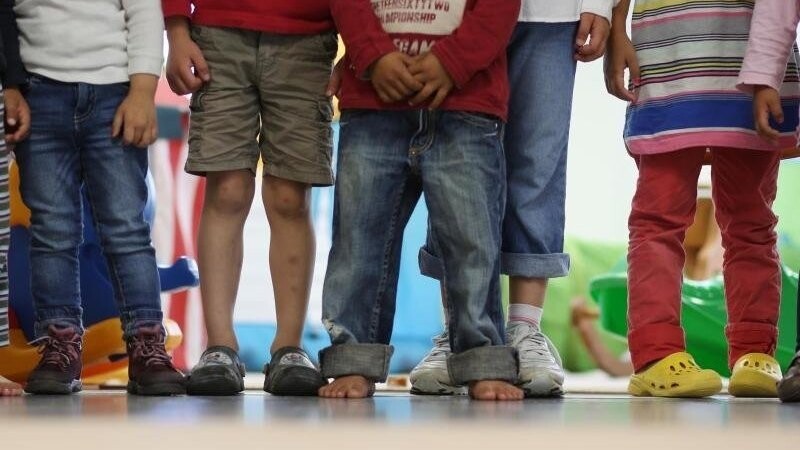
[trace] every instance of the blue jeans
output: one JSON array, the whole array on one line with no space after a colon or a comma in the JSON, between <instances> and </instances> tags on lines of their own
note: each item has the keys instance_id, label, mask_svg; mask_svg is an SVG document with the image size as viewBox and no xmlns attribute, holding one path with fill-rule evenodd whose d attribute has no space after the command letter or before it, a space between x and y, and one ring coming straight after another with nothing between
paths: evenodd
<instances>
[{"instance_id":1,"label":"blue jeans","mask_svg":"<svg viewBox=\"0 0 800 450\"><path fill-rule=\"evenodd\" d=\"M80 83L64 83L32 75L26 97L31 109L32 121L30 137L15 149L19 167L22 199L31 210L30 243L31 286L36 312L36 338L46 335L49 325L71 326L83 332L79 271L78 249L82 241L82 215L81 186L85 186L93 213L93 218L106 259L126 338L132 335L138 327L161 323L160 287L154 250L150 241L150 229L143 216L147 196L146 177L149 162L146 149L127 146L111 137L112 122L117 109L128 93L128 84L95 85Z\"/></svg>"},{"instance_id":2,"label":"blue jeans","mask_svg":"<svg viewBox=\"0 0 800 450\"><path fill-rule=\"evenodd\" d=\"M517 25L507 50L511 91L508 122L504 141L508 171L507 176L507 205L503 223L501 272L508 275L535 278L550 278L567 276L570 264L569 255L563 252L564 239L567 153L576 65L573 55L577 23L521 23ZM420 266L424 274L441 280L442 268L431 238L420 252Z\"/></svg>"},{"instance_id":3,"label":"blue jeans","mask_svg":"<svg viewBox=\"0 0 800 450\"><path fill-rule=\"evenodd\" d=\"M501 223L505 200L505 166L502 143L503 123L491 117L460 112L398 111L345 111L341 119L339 154L334 206L333 240L323 292L323 320L333 344L319 354L323 372L327 378L358 374L375 381L386 380L392 348L389 344L392 333L403 231L421 195L425 196L431 224L443 262L443 282L449 301L447 310L453 354L448 361L451 376L457 384L486 379L517 380L516 351L504 345L504 326L499 283Z\"/></svg>"}]
</instances>

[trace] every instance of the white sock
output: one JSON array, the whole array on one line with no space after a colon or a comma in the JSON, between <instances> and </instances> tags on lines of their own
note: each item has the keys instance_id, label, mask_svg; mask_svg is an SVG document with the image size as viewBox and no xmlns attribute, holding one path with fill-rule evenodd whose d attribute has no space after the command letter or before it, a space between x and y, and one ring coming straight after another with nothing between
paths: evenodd
<instances>
[{"instance_id":1,"label":"white sock","mask_svg":"<svg viewBox=\"0 0 800 450\"><path fill-rule=\"evenodd\" d=\"M508 320L509 324L517 322L518 323L525 323L533 326L539 328L543 312L543 308L533 306L525 304L510 303L509 307Z\"/></svg>"}]
</instances>

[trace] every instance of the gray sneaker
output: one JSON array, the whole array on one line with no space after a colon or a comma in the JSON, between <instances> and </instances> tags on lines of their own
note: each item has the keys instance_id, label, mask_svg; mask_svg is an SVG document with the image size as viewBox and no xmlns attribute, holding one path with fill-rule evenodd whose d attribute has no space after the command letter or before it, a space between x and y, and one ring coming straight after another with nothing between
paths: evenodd
<instances>
[{"instance_id":1,"label":"gray sneaker","mask_svg":"<svg viewBox=\"0 0 800 450\"><path fill-rule=\"evenodd\" d=\"M241 362L235 350L224 346L214 346L208 348L202 355L200 361L193 369L188 377L186 389L188 395L228 396L235 395L244 390L245 366Z\"/></svg>"},{"instance_id":2,"label":"gray sneaker","mask_svg":"<svg viewBox=\"0 0 800 450\"><path fill-rule=\"evenodd\" d=\"M317 396L319 389L328 383L303 349L293 347L284 347L279 349L272 355L271 360L264 368L265 376L264 391L277 396Z\"/></svg>"},{"instance_id":3,"label":"gray sneaker","mask_svg":"<svg viewBox=\"0 0 800 450\"><path fill-rule=\"evenodd\" d=\"M555 397L563 395L563 384L565 376L560 356L557 350L550 340L541 331L538 327L525 323L514 322L507 326L506 336L508 344L517 349L519 356L519 386L525 393L526 397Z\"/></svg>"},{"instance_id":4,"label":"gray sneaker","mask_svg":"<svg viewBox=\"0 0 800 450\"><path fill-rule=\"evenodd\" d=\"M448 333L446 331L433 339L434 346L421 362L413 369L410 375L411 389L411 394L422 395L466 395L467 391L466 386L458 386L454 385L449 375L446 362L447 358L451 353Z\"/></svg>"}]
</instances>

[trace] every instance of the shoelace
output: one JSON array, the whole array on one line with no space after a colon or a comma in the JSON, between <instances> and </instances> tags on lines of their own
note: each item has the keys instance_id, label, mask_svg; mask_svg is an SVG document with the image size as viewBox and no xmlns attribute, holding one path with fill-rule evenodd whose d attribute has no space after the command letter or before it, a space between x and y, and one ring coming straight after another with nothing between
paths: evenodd
<instances>
[{"instance_id":1,"label":"shoelace","mask_svg":"<svg viewBox=\"0 0 800 450\"><path fill-rule=\"evenodd\" d=\"M162 340L154 336L146 337L134 337L131 344L132 348L132 355L134 359L143 359L146 366L162 366L171 367L171 358L166 352Z\"/></svg>"},{"instance_id":2,"label":"shoelace","mask_svg":"<svg viewBox=\"0 0 800 450\"><path fill-rule=\"evenodd\" d=\"M554 358L550 351L548 344L544 336L541 332L536 331L534 332L527 332L523 338L518 342L513 343L515 347L519 350L520 359L524 359L526 362L531 361L536 361L550 363L554 362Z\"/></svg>"},{"instance_id":3,"label":"shoelace","mask_svg":"<svg viewBox=\"0 0 800 450\"><path fill-rule=\"evenodd\" d=\"M42 365L56 365L60 370L64 370L70 365L73 360L80 358L80 354L81 344L79 340L65 340L53 338L48 336L42 339L37 352L42 355Z\"/></svg>"}]
</instances>

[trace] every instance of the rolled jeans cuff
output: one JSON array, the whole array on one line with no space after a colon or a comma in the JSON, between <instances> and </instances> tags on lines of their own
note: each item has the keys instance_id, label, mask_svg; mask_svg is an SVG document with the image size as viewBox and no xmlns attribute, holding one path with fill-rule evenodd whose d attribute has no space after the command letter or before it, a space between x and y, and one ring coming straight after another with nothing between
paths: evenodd
<instances>
[{"instance_id":1,"label":"rolled jeans cuff","mask_svg":"<svg viewBox=\"0 0 800 450\"><path fill-rule=\"evenodd\" d=\"M84 331L82 320L83 309L78 306L59 306L55 307L38 308L36 312L37 319L34 326L35 341L48 336L48 330L51 325L55 325L59 327L69 327L74 328L77 333L82 335Z\"/></svg>"},{"instance_id":2,"label":"rolled jeans cuff","mask_svg":"<svg viewBox=\"0 0 800 450\"><path fill-rule=\"evenodd\" d=\"M486 380L495 380L506 381L513 384L518 381L518 357L516 349L510 346L486 346L471 349L448 357L447 362L448 370L453 382L457 385L464 385L472 382Z\"/></svg>"},{"instance_id":3,"label":"rolled jeans cuff","mask_svg":"<svg viewBox=\"0 0 800 450\"><path fill-rule=\"evenodd\" d=\"M326 378L336 378L354 375L362 376L373 382L385 382L388 376L390 360L394 350L392 346L381 344L357 343L359 344L341 344L328 347L320 351L319 356L322 374Z\"/></svg>"},{"instance_id":4,"label":"rolled jeans cuff","mask_svg":"<svg viewBox=\"0 0 800 450\"><path fill-rule=\"evenodd\" d=\"M511 253L504 252L501 255L501 273L509 276L531 278L555 278L564 277L569 274L570 264L570 258L568 253L537 254Z\"/></svg>"},{"instance_id":5,"label":"rolled jeans cuff","mask_svg":"<svg viewBox=\"0 0 800 450\"><path fill-rule=\"evenodd\" d=\"M444 277L444 270L443 263L439 258L428 251L426 247L421 247L418 254L418 261L421 274L428 277L438 280L442 280Z\"/></svg>"},{"instance_id":6,"label":"rolled jeans cuff","mask_svg":"<svg viewBox=\"0 0 800 450\"><path fill-rule=\"evenodd\" d=\"M124 312L119 315L123 326L124 338L127 339L135 335L137 330L144 327L150 327L155 325L159 325L163 326L163 312L159 309L147 309L141 308L135 310Z\"/></svg>"}]
</instances>

